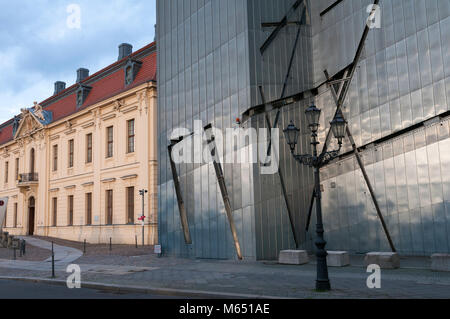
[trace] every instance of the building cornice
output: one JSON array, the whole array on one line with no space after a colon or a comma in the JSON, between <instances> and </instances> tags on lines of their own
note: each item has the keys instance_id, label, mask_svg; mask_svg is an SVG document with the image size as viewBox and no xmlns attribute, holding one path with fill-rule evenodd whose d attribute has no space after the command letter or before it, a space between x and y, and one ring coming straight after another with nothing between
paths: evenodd
<instances>
[{"instance_id":1,"label":"building cornice","mask_svg":"<svg viewBox=\"0 0 450 319\"><path fill-rule=\"evenodd\" d=\"M140 85L118 94L95 104L77 112L64 118L50 124L45 128L51 129L56 127L66 122L83 116L97 109L101 109L105 107L112 106L110 105L116 103L117 100L121 100L129 97L138 92L148 90L154 88L156 89L156 82L150 81Z\"/></svg>"},{"instance_id":2,"label":"building cornice","mask_svg":"<svg viewBox=\"0 0 450 319\"><path fill-rule=\"evenodd\" d=\"M104 108L116 103L120 100L122 100L137 94L148 92L147 97L157 97L156 92L157 90L156 85L156 81L149 81L144 83L99 102L82 110L76 112L41 128L31 133L12 140L0 146L0 150L16 144L20 140L31 137L41 132L45 134L44 132L48 131L68 122L72 122L73 120L83 116L95 110ZM139 108L137 105L131 105L129 106L121 106L119 110L123 113L131 112ZM94 125L96 122L90 121L86 124L80 126L84 129ZM52 141L59 138L61 136L57 135L55 136L51 136L50 139ZM76 133L72 130L69 130L67 134ZM75 126L75 123L71 124Z\"/></svg>"}]
</instances>

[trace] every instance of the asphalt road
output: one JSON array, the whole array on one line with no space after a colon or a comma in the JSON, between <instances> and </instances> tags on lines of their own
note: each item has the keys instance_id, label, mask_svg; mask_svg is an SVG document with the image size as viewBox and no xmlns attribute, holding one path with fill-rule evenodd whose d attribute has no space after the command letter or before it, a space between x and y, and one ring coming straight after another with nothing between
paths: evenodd
<instances>
[{"instance_id":1,"label":"asphalt road","mask_svg":"<svg viewBox=\"0 0 450 319\"><path fill-rule=\"evenodd\" d=\"M79 289L69 289L65 286L45 284L11 280L0 280L0 299L170 299L185 298L181 297L163 296L144 294L134 294L114 293L83 288Z\"/></svg>"}]
</instances>

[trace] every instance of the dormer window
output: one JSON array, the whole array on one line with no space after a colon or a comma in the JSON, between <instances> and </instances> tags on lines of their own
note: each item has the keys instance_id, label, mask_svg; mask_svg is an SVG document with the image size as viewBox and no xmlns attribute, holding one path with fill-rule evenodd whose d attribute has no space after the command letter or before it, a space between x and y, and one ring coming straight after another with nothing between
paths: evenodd
<instances>
[{"instance_id":1,"label":"dormer window","mask_svg":"<svg viewBox=\"0 0 450 319\"><path fill-rule=\"evenodd\" d=\"M77 108L80 108L84 103L88 95L92 88L88 86L80 84L78 89L76 93L76 98Z\"/></svg>"},{"instance_id":2,"label":"dormer window","mask_svg":"<svg viewBox=\"0 0 450 319\"><path fill-rule=\"evenodd\" d=\"M133 78L133 74L131 65L130 67L129 65L126 69L126 76L125 74L126 80L126 85L128 85L132 83L134 79Z\"/></svg>"},{"instance_id":3,"label":"dormer window","mask_svg":"<svg viewBox=\"0 0 450 319\"><path fill-rule=\"evenodd\" d=\"M81 90L80 89L77 93L77 106L81 106L83 103L83 95Z\"/></svg>"},{"instance_id":4,"label":"dormer window","mask_svg":"<svg viewBox=\"0 0 450 319\"><path fill-rule=\"evenodd\" d=\"M125 71L125 86L127 86L133 83L142 65L142 62L130 59L129 59L124 69Z\"/></svg>"}]
</instances>

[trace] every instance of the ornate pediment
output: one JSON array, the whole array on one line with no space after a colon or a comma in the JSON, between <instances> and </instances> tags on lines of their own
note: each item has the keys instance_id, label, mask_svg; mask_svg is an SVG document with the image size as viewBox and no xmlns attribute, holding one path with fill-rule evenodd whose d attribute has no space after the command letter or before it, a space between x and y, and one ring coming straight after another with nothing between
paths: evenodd
<instances>
[{"instance_id":1,"label":"ornate pediment","mask_svg":"<svg viewBox=\"0 0 450 319\"><path fill-rule=\"evenodd\" d=\"M43 129L44 125L39 121L37 117L32 114L30 110L26 109L22 109L21 119L20 120L18 124L18 126L14 134L14 139L18 139L30 136Z\"/></svg>"},{"instance_id":2,"label":"ornate pediment","mask_svg":"<svg viewBox=\"0 0 450 319\"><path fill-rule=\"evenodd\" d=\"M21 114L15 117L14 120L13 131L14 139L18 139L31 136L37 132L43 129L45 125L50 124L52 121L53 116L52 112L44 110L43 107L36 102L34 102L34 107L30 109L21 109Z\"/></svg>"}]
</instances>

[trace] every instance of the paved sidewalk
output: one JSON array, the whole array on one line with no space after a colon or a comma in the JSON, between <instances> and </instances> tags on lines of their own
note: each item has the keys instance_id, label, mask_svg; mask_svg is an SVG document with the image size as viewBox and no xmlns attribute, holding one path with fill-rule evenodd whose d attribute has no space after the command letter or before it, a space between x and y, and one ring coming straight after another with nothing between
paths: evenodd
<instances>
[{"instance_id":1,"label":"paved sidewalk","mask_svg":"<svg viewBox=\"0 0 450 319\"><path fill-rule=\"evenodd\" d=\"M119 258L116 265L80 264L82 270L81 277L82 283L94 283L114 287L132 287L151 290L153 292L160 290L175 290L208 292L211 296L223 294L230 296L268 296L290 298L443 298L448 299L450 295L450 273L439 273L421 269L382 270L381 281L382 289L368 289L366 285L368 274L364 267L330 268L330 277L333 290L327 293L318 293L314 291L315 277L316 272L314 264L299 266L286 266L273 263L198 260L190 260L167 257L159 258L152 256L141 256L132 259L134 265L126 265L125 260ZM13 275L20 277L49 278L51 273L49 268L45 270L41 269L15 269ZM64 282L68 275L63 268L57 268L57 280ZM12 276L11 269L5 269L0 264L0 276ZM110 261L115 257L111 256Z\"/></svg>"},{"instance_id":2,"label":"paved sidewalk","mask_svg":"<svg viewBox=\"0 0 450 319\"><path fill-rule=\"evenodd\" d=\"M50 268L51 270L51 264L52 258L50 257L42 261L11 260L0 259L0 267L5 268L19 270L46 271ZM82 252L74 248L57 245L54 245L55 263L55 268L57 269L64 270L67 265L80 258L83 254ZM18 236L18 238L26 240L27 244L47 250L51 251L51 242L41 240L31 237L22 236Z\"/></svg>"},{"instance_id":3,"label":"paved sidewalk","mask_svg":"<svg viewBox=\"0 0 450 319\"><path fill-rule=\"evenodd\" d=\"M368 289L366 283L369 274L362 263L362 256L352 256L352 266L341 268L329 268L329 274L333 290L324 294L314 291L316 271L314 262L301 266L292 266L280 265L274 262L236 261L197 260L168 257L159 258L154 255L127 256L103 255L101 256L83 256L72 262L80 265L82 271L81 276L82 284L99 285L111 289L120 289L117 287L131 287L152 292L163 291L180 291L184 294L188 291L198 295L250 297L267 296L287 298L435 298L446 299L450 298L450 272L432 272L428 266L429 260L425 258L410 258L402 259L402 264L408 268L381 271L381 289ZM51 265L45 262L11 263L11 261L0 261L0 277L49 278L51 274ZM65 271L65 264L59 263L56 267L57 280L64 283L68 275Z\"/></svg>"},{"instance_id":4,"label":"paved sidewalk","mask_svg":"<svg viewBox=\"0 0 450 319\"><path fill-rule=\"evenodd\" d=\"M55 244L53 248L54 252L55 264L68 264L78 259L83 255L82 251L74 248L57 245ZM51 250L52 246L51 242L46 241L31 237L23 236L18 236L18 238L26 240L27 244L44 249ZM51 262L52 258L51 257L46 260L46 262Z\"/></svg>"}]
</instances>

